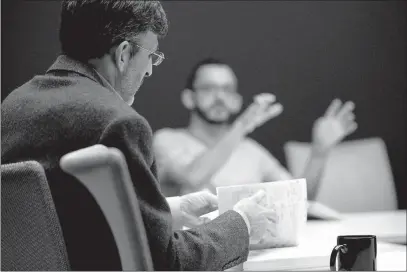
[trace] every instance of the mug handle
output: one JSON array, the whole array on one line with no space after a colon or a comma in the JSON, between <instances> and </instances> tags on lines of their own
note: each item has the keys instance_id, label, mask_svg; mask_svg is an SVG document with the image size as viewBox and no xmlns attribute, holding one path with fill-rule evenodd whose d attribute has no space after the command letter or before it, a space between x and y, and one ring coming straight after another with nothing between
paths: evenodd
<instances>
[{"instance_id":1,"label":"mug handle","mask_svg":"<svg viewBox=\"0 0 407 272\"><path fill-rule=\"evenodd\" d=\"M330 259L330 270L333 271L337 271L336 268L336 263L337 255L340 253L347 253L348 249L346 244L342 244L344 245L339 245L335 246L333 250L332 251Z\"/></svg>"}]
</instances>

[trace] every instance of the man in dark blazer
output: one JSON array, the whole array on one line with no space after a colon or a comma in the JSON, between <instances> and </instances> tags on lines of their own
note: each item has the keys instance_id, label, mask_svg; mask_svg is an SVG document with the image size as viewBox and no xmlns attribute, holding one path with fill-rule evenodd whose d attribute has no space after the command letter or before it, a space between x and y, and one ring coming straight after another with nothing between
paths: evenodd
<instances>
[{"instance_id":1,"label":"man in dark blazer","mask_svg":"<svg viewBox=\"0 0 407 272\"><path fill-rule=\"evenodd\" d=\"M152 65L157 65L164 59L164 55L157 51L159 37L165 36L168 28L166 15L158 1L65 0L62 4L60 39L63 53L44 75L38 75L11 93L2 103L2 143L1 156L3 164L27 160L35 160L41 163L46 172L66 243L70 263L72 270L121 270L120 260L112 234L100 209L85 188L77 180L61 171L58 160L66 153L96 144L119 148L125 155L146 228L155 270L223 270L244 262L248 255L249 235L259 236L264 230L264 224L273 224L273 213L261 206L262 193L240 201L234 208L208 223L187 231L173 231L173 220L169 204L160 191L152 149L152 132L148 122L131 107L135 94L145 77L152 76Z\"/></svg>"}]
</instances>

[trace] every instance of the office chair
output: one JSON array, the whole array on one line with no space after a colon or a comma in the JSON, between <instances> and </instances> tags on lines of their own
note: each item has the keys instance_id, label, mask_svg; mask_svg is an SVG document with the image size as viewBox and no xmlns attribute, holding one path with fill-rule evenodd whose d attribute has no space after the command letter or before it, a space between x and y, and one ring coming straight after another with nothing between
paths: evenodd
<instances>
[{"instance_id":1,"label":"office chair","mask_svg":"<svg viewBox=\"0 0 407 272\"><path fill-rule=\"evenodd\" d=\"M365 139L348 141L339 144L332 150L327 162L324 175L320 183L320 187L317 194L316 200L340 212L359 212L397 210L397 197L390 164L385 144L383 140L379 138L369 138ZM294 176L299 177L303 172L308 158L310 154L311 144L307 143L293 142L289 142L285 144L284 149L286 155L288 168Z\"/></svg>"},{"instance_id":2,"label":"office chair","mask_svg":"<svg viewBox=\"0 0 407 272\"><path fill-rule=\"evenodd\" d=\"M91 193L103 212L111 229L119 251L123 271L124 270L130 270L134 271L139 270L146 271L153 270L152 260L141 214L139 208L137 199L128 170L124 155L117 148L108 148L102 145L96 145L69 153L62 157L60 161L60 165L63 171L77 178L88 190Z\"/></svg>"},{"instance_id":3,"label":"office chair","mask_svg":"<svg viewBox=\"0 0 407 272\"><path fill-rule=\"evenodd\" d=\"M58 271L64 271L69 270L69 263L64 240L61 228L43 167L36 161L21 162L1 165L1 211L2 215L1 224L1 270L13 270L22 271L26 270L45 271L51 270Z\"/></svg>"}]
</instances>

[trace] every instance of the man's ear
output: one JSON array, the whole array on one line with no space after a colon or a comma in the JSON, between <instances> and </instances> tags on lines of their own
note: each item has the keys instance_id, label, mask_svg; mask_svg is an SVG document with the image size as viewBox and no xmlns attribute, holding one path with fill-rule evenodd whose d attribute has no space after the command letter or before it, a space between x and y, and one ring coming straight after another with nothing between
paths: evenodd
<instances>
[{"instance_id":1,"label":"man's ear","mask_svg":"<svg viewBox=\"0 0 407 272\"><path fill-rule=\"evenodd\" d=\"M118 45L114 51L114 61L116 66L118 70L122 73L126 70L129 64L131 57L131 44L127 41L123 41Z\"/></svg>"},{"instance_id":2,"label":"man's ear","mask_svg":"<svg viewBox=\"0 0 407 272\"><path fill-rule=\"evenodd\" d=\"M181 99L183 106L189 110L193 110L195 107L195 103L193 97L194 93L192 90L188 89L184 89L181 93Z\"/></svg>"}]
</instances>

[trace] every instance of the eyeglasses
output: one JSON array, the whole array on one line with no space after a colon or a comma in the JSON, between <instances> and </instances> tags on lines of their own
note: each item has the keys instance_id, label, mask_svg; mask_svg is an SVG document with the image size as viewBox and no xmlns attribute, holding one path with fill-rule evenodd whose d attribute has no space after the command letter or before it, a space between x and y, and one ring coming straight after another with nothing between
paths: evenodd
<instances>
[{"instance_id":1,"label":"eyeglasses","mask_svg":"<svg viewBox=\"0 0 407 272\"><path fill-rule=\"evenodd\" d=\"M206 94L210 96L213 96L217 94L221 94L229 98L234 99L238 99L241 97L239 93L237 93L235 87L229 86L220 86L209 84L208 85L204 84L206 85L195 86L194 90L201 94L205 95Z\"/></svg>"},{"instance_id":2,"label":"eyeglasses","mask_svg":"<svg viewBox=\"0 0 407 272\"><path fill-rule=\"evenodd\" d=\"M157 51L155 51L155 52L141 46L137 44L134 44L138 47L144 50L145 50L151 54L152 62L153 65L156 66L160 65L165 58L164 55L164 53Z\"/></svg>"}]
</instances>

